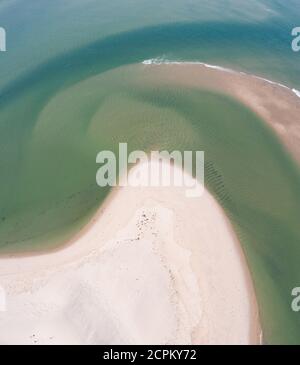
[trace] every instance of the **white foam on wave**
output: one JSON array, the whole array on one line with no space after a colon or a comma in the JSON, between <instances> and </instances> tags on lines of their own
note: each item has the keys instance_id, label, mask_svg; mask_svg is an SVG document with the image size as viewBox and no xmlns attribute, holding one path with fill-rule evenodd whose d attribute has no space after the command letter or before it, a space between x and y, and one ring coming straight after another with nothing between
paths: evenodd
<instances>
[{"instance_id":1,"label":"white foam on wave","mask_svg":"<svg viewBox=\"0 0 300 365\"><path fill-rule=\"evenodd\" d=\"M292 89L292 90L296 95L297 96L300 98L300 91L296 89Z\"/></svg>"},{"instance_id":2,"label":"white foam on wave","mask_svg":"<svg viewBox=\"0 0 300 365\"><path fill-rule=\"evenodd\" d=\"M176 61L170 60L164 57L158 57L152 59L144 60L141 64L148 65L164 65L162 64L169 65L201 65L207 68L215 69L220 71L227 72L244 75L250 76L260 80L264 81L273 85L281 87L289 90L295 94L296 96L300 98L300 91L296 89L293 88L293 89L281 83L275 82L271 80L258 76L249 74L245 72L237 71L231 69L216 65L208 64L203 62L197 61Z\"/></svg>"},{"instance_id":3,"label":"white foam on wave","mask_svg":"<svg viewBox=\"0 0 300 365\"><path fill-rule=\"evenodd\" d=\"M273 85L282 87L283 88L291 90L290 88L283 84L276 82L270 80L259 76L253 75L251 75L251 76L266 82Z\"/></svg>"},{"instance_id":4,"label":"white foam on wave","mask_svg":"<svg viewBox=\"0 0 300 365\"><path fill-rule=\"evenodd\" d=\"M163 57L159 57L151 59L145 60L142 63L145 65L172 65L200 65L204 66L208 68L215 69L222 71L234 73L234 71L228 68L225 68L220 66L209 64L203 63L205 62L195 61L177 61L169 60Z\"/></svg>"}]
</instances>

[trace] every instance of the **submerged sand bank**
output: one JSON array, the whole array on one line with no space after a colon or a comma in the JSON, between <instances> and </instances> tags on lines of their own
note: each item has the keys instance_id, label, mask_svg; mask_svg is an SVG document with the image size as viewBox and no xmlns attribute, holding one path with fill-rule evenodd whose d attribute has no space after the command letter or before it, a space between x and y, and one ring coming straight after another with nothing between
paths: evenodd
<instances>
[{"instance_id":1,"label":"submerged sand bank","mask_svg":"<svg viewBox=\"0 0 300 365\"><path fill-rule=\"evenodd\" d=\"M142 80L147 80L147 83L154 83L158 82L160 86L165 85L174 85L199 88L224 93L233 97L240 101L251 109L261 117L276 133L285 146L291 153L296 160L300 163L300 99L296 89L293 90L274 82L252 75L234 71L215 66L211 66L199 63L167 63L163 63L140 64L142 71L140 75Z\"/></svg>"},{"instance_id":2,"label":"submerged sand bank","mask_svg":"<svg viewBox=\"0 0 300 365\"><path fill-rule=\"evenodd\" d=\"M241 344L258 343L260 332L257 307L252 284L243 253L225 216L213 197L207 191L199 198L186 198L184 187L162 187L136 188L124 187L114 191L96 216L72 244L56 252L28 257L0 258L0 282L7 294L7 312L0 312L0 343L43 344L144 344ZM144 169L147 165L141 164L133 169Z\"/></svg>"}]
</instances>

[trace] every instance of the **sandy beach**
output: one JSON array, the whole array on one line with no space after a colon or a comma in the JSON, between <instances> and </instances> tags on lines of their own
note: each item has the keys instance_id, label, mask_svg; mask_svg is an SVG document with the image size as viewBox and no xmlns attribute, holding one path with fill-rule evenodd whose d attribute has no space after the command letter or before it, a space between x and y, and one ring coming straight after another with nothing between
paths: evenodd
<instances>
[{"instance_id":1,"label":"sandy beach","mask_svg":"<svg viewBox=\"0 0 300 365\"><path fill-rule=\"evenodd\" d=\"M225 215L213 197L205 190L203 196L196 198L186 198L184 187L154 187L140 188L124 187L115 189L93 219L73 242L60 250L40 255L0 258L0 282L6 293L6 311L0 312L0 344L252 344L260 342L260 331L257 305L251 280L241 248ZM147 163L141 163L130 172L147 168Z\"/></svg>"},{"instance_id":2,"label":"sandy beach","mask_svg":"<svg viewBox=\"0 0 300 365\"><path fill-rule=\"evenodd\" d=\"M3 0L0 4L0 60L2 73L0 80L0 344L103 344L109 347L115 344L175 345L224 344L300 345L300 316L297 312L297 289L300 285L300 40L300 1L240 0L65 1ZM111 183L128 169L133 180L148 167L142 162L133 167L135 161L156 152L171 156L174 175L184 172L205 194L188 197L187 191L198 194L194 188L165 186L136 188L115 185L110 189L99 181ZM201 158L200 174L194 159Z\"/></svg>"},{"instance_id":3,"label":"sandy beach","mask_svg":"<svg viewBox=\"0 0 300 365\"><path fill-rule=\"evenodd\" d=\"M155 187L139 188L124 187L113 189L97 213L86 227L61 249L47 253L22 256L7 256L0 258L0 283L6 295L6 311L0 311L0 344L239 344L259 344L262 340L257 303L251 278L243 252L228 219L212 195L205 189L203 196L196 198L187 198L184 187ZM300 110L300 98L289 89L255 76L208 67L200 64L161 64L157 65L140 65L141 69L139 82L162 86L163 84L204 89L223 93L237 99L258 114L276 133L286 148L296 160L300 161L300 130L297 121ZM148 166L143 162L131 170L131 174L141 174Z\"/></svg>"}]
</instances>

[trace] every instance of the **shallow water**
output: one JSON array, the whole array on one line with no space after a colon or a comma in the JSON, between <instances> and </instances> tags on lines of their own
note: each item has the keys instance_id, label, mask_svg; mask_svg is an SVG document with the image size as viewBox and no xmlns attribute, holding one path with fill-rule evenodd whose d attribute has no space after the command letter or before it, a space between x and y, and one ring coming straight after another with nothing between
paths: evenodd
<instances>
[{"instance_id":1,"label":"shallow water","mask_svg":"<svg viewBox=\"0 0 300 365\"><path fill-rule=\"evenodd\" d=\"M287 1L284 6L278 1L252 1L251 7L232 0L230 7L225 8L225 1L173 1L171 13L169 2L130 1L125 9L120 1L110 5L105 2L88 1L88 6L83 6L81 1L67 1L62 4L55 1L7 1L8 6L0 8L0 24L6 27L10 40L7 53L0 54L1 79L0 84L0 248L2 252L23 252L56 247L77 232L101 204L109 191L96 186L96 155L101 149L116 150L118 142L128 142L131 149L205 150L206 184L225 209L242 243L254 281L260 309L265 341L269 343L300 343L300 317L290 309L291 289L300 283L299 257L300 253L299 205L300 181L299 170L272 133L252 112L228 97L204 91L147 84L141 76L143 68L139 63L146 59L161 57L178 60L201 61L261 75L294 88L300 88L300 54L292 52L290 32L300 11L296 1Z\"/></svg>"}]
</instances>

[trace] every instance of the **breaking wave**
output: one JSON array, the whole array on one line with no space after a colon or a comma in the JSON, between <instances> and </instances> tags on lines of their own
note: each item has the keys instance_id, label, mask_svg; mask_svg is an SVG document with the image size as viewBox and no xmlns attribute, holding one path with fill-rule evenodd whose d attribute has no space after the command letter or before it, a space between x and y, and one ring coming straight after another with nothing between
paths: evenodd
<instances>
[{"instance_id":1,"label":"breaking wave","mask_svg":"<svg viewBox=\"0 0 300 365\"><path fill-rule=\"evenodd\" d=\"M219 70L225 72L233 73L238 74L250 76L264 81L273 85L275 85L289 90L293 93L298 97L300 98L300 91L294 88L291 88L281 83L275 82L271 80L258 76L246 73L247 72L236 71L231 69L216 65L208 64L203 62L197 61L182 61L170 60L164 57L159 57L150 59L142 61L142 64L147 65L163 65L161 64L169 65L167 64L174 65L201 65L207 68Z\"/></svg>"}]
</instances>

